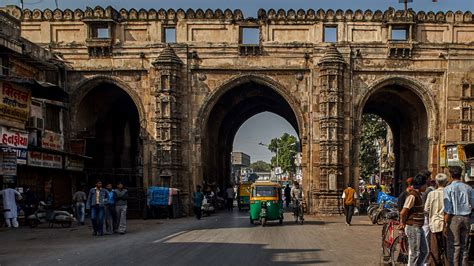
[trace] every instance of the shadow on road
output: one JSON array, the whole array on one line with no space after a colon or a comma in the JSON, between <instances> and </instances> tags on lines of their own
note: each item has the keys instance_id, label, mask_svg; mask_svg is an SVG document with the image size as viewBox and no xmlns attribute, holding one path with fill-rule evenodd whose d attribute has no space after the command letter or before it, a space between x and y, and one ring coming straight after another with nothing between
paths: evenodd
<instances>
[{"instance_id":1,"label":"shadow on road","mask_svg":"<svg viewBox=\"0 0 474 266\"><path fill-rule=\"evenodd\" d=\"M190 243L174 242L170 243L166 242L155 246L161 253L170 254L166 257L160 256L159 265L300 265L309 264L328 263L328 261L321 260L319 254L323 250L317 249L268 249L264 244L240 244L218 243ZM186 256L173 255L177 251L187 251ZM148 264L148 261L144 261L143 264Z\"/></svg>"}]
</instances>

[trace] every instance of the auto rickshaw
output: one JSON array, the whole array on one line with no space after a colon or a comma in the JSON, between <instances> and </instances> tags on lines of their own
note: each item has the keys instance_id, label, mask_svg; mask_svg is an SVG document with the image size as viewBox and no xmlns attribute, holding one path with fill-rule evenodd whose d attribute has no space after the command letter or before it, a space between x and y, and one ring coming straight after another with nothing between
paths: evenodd
<instances>
[{"instance_id":1,"label":"auto rickshaw","mask_svg":"<svg viewBox=\"0 0 474 266\"><path fill-rule=\"evenodd\" d=\"M238 203L238 208L240 211L244 209L245 208L250 206L250 197L251 183L240 183L238 189L238 199L237 197Z\"/></svg>"},{"instance_id":2,"label":"auto rickshaw","mask_svg":"<svg viewBox=\"0 0 474 266\"><path fill-rule=\"evenodd\" d=\"M258 181L251 185L250 206L250 220L251 224L258 220L262 226L265 226L267 221L279 220L279 224L283 224L283 204L281 188L280 184L266 181L258 182Z\"/></svg>"}]
</instances>

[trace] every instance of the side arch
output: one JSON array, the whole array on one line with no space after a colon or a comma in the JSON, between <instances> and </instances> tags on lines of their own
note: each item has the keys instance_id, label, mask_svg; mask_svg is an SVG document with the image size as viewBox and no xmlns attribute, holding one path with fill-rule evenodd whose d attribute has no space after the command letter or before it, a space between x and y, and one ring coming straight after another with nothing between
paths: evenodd
<instances>
[{"instance_id":1,"label":"side arch","mask_svg":"<svg viewBox=\"0 0 474 266\"><path fill-rule=\"evenodd\" d=\"M364 108L369 98L380 89L390 85L398 85L406 88L410 90L420 98L429 117L428 124L428 139L434 143L437 143L439 138L439 109L431 92L423 84L416 80L408 77L391 75L375 80L368 88L368 89L361 94L356 104L355 115L356 122L358 126L362 118Z\"/></svg>"},{"instance_id":2,"label":"side arch","mask_svg":"<svg viewBox=\"0 0 474 266\"><path fill-rule=\"evenodd\" d=\"M111 84L116 86L122 90L131 98L135 105L138 111L141 130L146 130L147 120L145 109L142 102L140 97L136 91L130 87L127 83L123 81L118 78L104 75L97 75L91 78L85 79L73 88L71 94L71 120L76 121L80 105L83 100L91 90L102 84Z\"/></svg>"}]
</instances>

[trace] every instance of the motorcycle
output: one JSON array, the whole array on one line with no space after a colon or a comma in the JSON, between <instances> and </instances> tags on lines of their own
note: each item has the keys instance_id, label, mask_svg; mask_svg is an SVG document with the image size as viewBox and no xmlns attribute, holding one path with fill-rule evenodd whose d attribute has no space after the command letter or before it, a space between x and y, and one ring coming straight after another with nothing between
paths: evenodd
<instances>
[{"instance_id":1,"label":"motorcycle","mask_svg":"<svg viewBox=\"0 0 474 266\"><path fill-rule=\"evenodd\" d=\"M206 195L203 200L201 209L204 215L205 214L206 216L210 216L211 213L215 211L215 209L213 205L212 198L210 196Z\"/></svg>"},{"instance_id":2,"label":"motorcycle","mask_svg":"<svg viewBox=\"0 0 474 266\"><path fill-rule=\"evenodd\" d=\"M52 228L56 224L60 224L64 228L72 227L72 223L76 221L72 214L66 211L53 210L49 213L46 209L47 206L45 202L41 201L37 209L34 214L30 215L28 218L28 223L31 228L34 228L43 223L49 223L49 227Z\"/></svg>"}]
</instances>

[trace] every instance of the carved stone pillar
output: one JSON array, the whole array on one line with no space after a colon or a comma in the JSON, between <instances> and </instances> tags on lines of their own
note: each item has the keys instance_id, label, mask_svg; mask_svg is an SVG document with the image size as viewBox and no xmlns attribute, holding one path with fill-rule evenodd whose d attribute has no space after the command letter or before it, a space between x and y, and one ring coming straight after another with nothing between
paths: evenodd
<instances>
[{"instance_id":1,"label":"carved stone pillar","mask_svg":"<svg viewBox=\"0 0 474 266\"><path fill-rule=\"evenodd\" d=\"M152 63L155 69L155 82L154 82L156 101L156 122L157 140L156 155L155 159L158 170L158 177L154 179L155 185L170 186L183 190L182 172L181 123L181 113L180 98L182 86L181 78L181 74L183 63L175 53L171 46L166 46L157 59Z\"/></svg>"},{"instance_id":2,"label":"carved stone pillar","mask_svg":"<svg viewBox=\"0 0 474 266\"><path fill-rule=\"evenodd\" d=\"M340 192L343 187L344 133L344 78L343 76L345 63L342 56L334 45L330 45L326 50L324 55L318 63L319 68L320 90L320 97L319 110L321 115L320 120L320 177L319 188L317 188L318 206L319 213L331 214L339 212L339 205Z\"/></svg>"}]
</instances>

